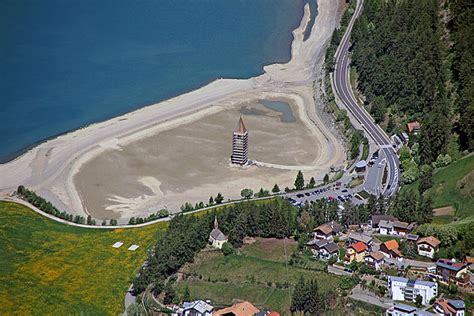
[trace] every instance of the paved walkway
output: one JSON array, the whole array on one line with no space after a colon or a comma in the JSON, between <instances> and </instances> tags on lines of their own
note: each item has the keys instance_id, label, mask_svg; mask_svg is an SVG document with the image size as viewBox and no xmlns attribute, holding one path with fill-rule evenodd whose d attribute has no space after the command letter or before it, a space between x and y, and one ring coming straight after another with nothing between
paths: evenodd
<instances>
[{"instance_id":1,"label":"paved walkway","mask_svg":"<svg viewBox=\"0 0 474 316\"><path fill-rule=\"evenodd\" d=\"M367 290L363 290L360 285L357 285L351 292L350 298L361 301L384 308L388 308L392 306L393 302L391 299L378 297L373 293Z\"/></svg>"}]
</instances>

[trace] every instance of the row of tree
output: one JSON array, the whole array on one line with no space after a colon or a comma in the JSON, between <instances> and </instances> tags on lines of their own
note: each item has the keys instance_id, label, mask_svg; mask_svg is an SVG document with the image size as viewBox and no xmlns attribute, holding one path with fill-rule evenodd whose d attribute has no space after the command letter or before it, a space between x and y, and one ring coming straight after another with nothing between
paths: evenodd
<instances>
[{"instance_id":1,"label":"row of tree","mask_svg":"<svg viewBox=\"0 0 474 316\"><path fill-rule=\"evenodd\" d=\"M89 215L85 219L83 216L70 214L64 211L59 211L53 204L37 194L33 191L28 189L22 185L17 188L16 193L19 197L28 202L42 211L54 216L65 220L79 224L84 224L93 226L97 225L96 220ZM114 226L118 224L116 219L110 219L109 224L110 226ZM106 227L107 223L107 220L103 218L101 225Z\"/></svg>"},{"instance_id":2,"label":"row of tree","mask_svg":"<svg viewBox=\"0 0 474 316\"><path fill-rule=\"evenodd\" d=\"M130 218L128 223L129 225L133 225L140 224L148 222L162 218L165 218L169 216L169 211L166 209L162 209L158 211L158 212L150 214L150 215L144 218L142 217L132 217Z\"/></svg>"},{"instance_id":3,"label":"row of tree","mask_svg":"<svg viewBox=\"0 0 474 316\"><path fill-rule=\"evenodd\" d=\"M33 191L26 188L21 184L17 189L16 194L21 198L30 203L42 211L59 218L72 222L80 224L86 224L86 219L82 216L70 214L64 211L59 211L53 204L42 197L38 195ZM91 219L90 214L87 219L87 225L95 225L95 220Z\"/></svg>"}]
</instances>

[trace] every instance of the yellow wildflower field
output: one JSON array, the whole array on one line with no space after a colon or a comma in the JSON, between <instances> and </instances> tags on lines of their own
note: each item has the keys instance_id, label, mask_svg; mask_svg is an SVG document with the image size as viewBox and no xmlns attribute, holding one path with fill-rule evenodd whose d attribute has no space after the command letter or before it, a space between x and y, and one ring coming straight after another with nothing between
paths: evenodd
<instances>
[{"instance_id":1,"label":"yellow wildflower field","mask_svg":"<svg viewBox=\"0 0 474 316\"><path fill-rule=\"evenodd\" d=\"M155 243L168 224L164 222L140 228L100 230L78 228L58 223L41 216L24 206L9 202L0 202L0 314L19 314L23 315L38 314L71 315L75 314L90 315L104 314L117 315L124 310L124 297L133 277L145 260L147 252ZM126 250L132 243L141 246L135 251ZM118 249L111 247L117 241L125 243Z\"/></svg>"}]
</instances>

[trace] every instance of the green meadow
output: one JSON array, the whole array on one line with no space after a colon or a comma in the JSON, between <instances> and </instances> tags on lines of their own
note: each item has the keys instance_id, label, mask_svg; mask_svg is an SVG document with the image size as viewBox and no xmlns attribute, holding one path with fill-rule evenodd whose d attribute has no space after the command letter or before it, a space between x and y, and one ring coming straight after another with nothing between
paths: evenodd
<instances>
[{"instance_id":1,"label":"green meadow","mask_svg":"<svg viewBox=\"0 0 474 316\"><path fill-rule=\"evenodd\" d=\"M462 218L466 218L474 215L474 155L470 155L452 163L446 167L439 170L433 176L433 186L424 195L431 197L433 204L433 208L439 208L448 206L452 206L456 211L455 216ZM403 187L402 190L408 190L417 193L418 181ZM445 224L448 220L442 219L439 224Z\"/></svg>"},{"instance_id":2,"label":"green meadow","mask_svg":"<svg viewBox=\"0 0 474 316\"><path fill-rule=\"evenodd\" d=\"M104 230L100 229L83 229L58 223L37 214L25 206L9 202L0 202L0 314L18 314L22 315L39 314L70 315L117 315L124 310L124 297L132 278L146 259L146 250L153 245L167 226L167 223L160 223L141 228L117 229ZM141 246L135 251L126 250L132 243ZM117 249L111 246L118 241L124 242L123 246Z\"/></svg>"},{"instance_id":3,"label":"green meadow","mask_svg":"<svg viewBox=\"0 0 474 316\"><path fill-rule=\"evenodd\" d=\"M219 307L231 305L234 300L248 300L258 307L275 310L285 313L289 312L291 301L292 290L301 274L306 279L313 279L317 280L321 290L325 292L336 289L339 285L341 278L324 272L305 269L289 265L286 260L296 248L296 243L290 240L257 238L255 243L243 246L238 254L234 255L224 256L218 251L204 251L199 254L194 264L189 265L182 270L190 277L176 285L179 292L183 292L187 285L192 298L211 299L215 306Z\"/></svg>"}]
</instances>

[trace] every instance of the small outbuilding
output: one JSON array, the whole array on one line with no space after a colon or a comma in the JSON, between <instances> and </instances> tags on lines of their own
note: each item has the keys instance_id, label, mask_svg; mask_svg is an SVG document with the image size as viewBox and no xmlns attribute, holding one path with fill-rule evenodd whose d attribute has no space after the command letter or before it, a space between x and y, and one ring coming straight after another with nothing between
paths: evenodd
<instances>
[{"instance_id":1,"label":"small outbuilding","mask_svg":"<svg viewBox=\"0 0 474 316\"><path fill-rule=\"evenodd\" d=\"M364 173L366 170L367 166L367 162L365 160L361 160L357 162L355 166L355 171L358 173Z\"/></svg>"}]
</instances>

